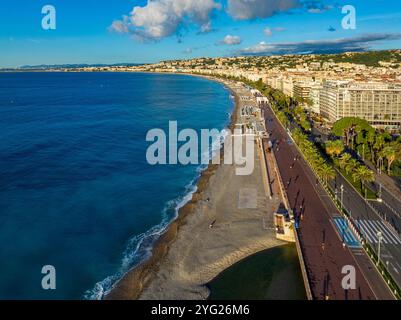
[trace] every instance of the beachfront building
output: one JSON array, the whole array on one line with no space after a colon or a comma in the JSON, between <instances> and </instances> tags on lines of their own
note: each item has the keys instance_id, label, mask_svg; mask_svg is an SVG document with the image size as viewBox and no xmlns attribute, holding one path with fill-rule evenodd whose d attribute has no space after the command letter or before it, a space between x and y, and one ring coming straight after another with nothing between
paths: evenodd
<instances>
[{"instance_id":1,"label":"beachfront building","mask_svg":"<svg viewBox=\"0 0 401 320\"><path fill-rule=\"evenodd\" d=\"M304 100L309 99L310 91L312 84L311 82L297 81L293 83L293 92L294 98L298 98Z\"/></svg>"},{"instance_id":2,"label":"beachfront building","mask_svg":"<svg viewBox=\"0 0 401 320\"><path fill-rule=\"evenodd\" d=\"M293 96L301 101L302 101L302 106L306 108L308 107L308 105L307 101L309 101L310 97L310 93L313 83L308 81L295 81L293 85Z\"/></svg>"},{"instance_id":3,"label":"beachfront building","mask_svg":"<svg viewBox=\"0 0 401 320\"><path fill-rule=\"evenodd\" d=\"M401 124L401 86L396 84L388 83L358 82L346 81L326 81L320 91L320 114L332 123L344 117L357 117L367 120L372 126L383 129L396 130L400 128Z\"/></svg>"},{"instance_id":4,"label":"beachfront building","mask_svg":"<svg viewBox=\"0 0 401 320\"><path fill-rule=\"evenodd\" d=\"M292 77L287 77L289 78L283 78L281 82L281 92L282 90L284 94L289 96L292 97L293 97L293 86L294 86Z\"/></svg>"},{"instance_id":5,"label":"beachfront building","mask_svg":"<svg viewBox=\"0 0 401 320\"><path fill-rule=\"evenodd\" d=\"M320 114L320 92L322 89L322 85L320 82L316 82L310 86L309 99L310 103L309 108L311 112L318 114Z\"/></svg>"}]
</instances>

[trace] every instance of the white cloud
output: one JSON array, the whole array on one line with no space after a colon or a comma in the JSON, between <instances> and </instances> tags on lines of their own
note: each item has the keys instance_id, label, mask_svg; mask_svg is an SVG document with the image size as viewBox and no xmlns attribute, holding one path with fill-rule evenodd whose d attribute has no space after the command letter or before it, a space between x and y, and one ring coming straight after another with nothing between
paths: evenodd
<instances>
[{"instance_id":1,"label":"white cloud","mask_svg":"<svg viewBox=\"0 0 401 320\"><path fill-rule=\"evenodd\" d=\"M269 52L270 50L274 49L274 46L270 45L265 42L260 42L259 44L246 48L242 50L241 51L242 54L256 54Z\"/></svg>"},{"instance_id":2,"label":"white cloud","mask_svg":"<svg viewBox=\"0 0 401 320\"><path fill-rule=\"evenodd\" d=\"M321 3L319 0L308 0L310 1L306 1L305 5L309 13L317 14L326 12L335 8L333 5L329 5Z\"/></svg>"},{"instance_id":3,"label":"white cloud","mask_svg":"<svg viewBox=\"0 0 401 320\"><path fill-rule=\"evenodd\" d=\"M228 0L228 13L234 18L238 20L247 20L259 18L264 18L272 16L277 13L287 11L291 9L296 8L301 6L300 0Z\"/></svg>"},{"instance_id":4,"label":"white cloud","mask_svg":"<svg viewBox=\"0 0 401 320\"><path fill-rule=\"evenodd\" d=\"M138 6L134 7L128 19L121 21L114 21L110 29L114 31L126 33L130 32L142 39L158 40L172 35L177 32L179 28L183 26L185 22L190 22L198 24L203 32L211 31L210 16L213 10L221 9L221 4L212 0L148 0L147 4L142 7Z\"/></svg>"},{"instance_id":5,"label":"white cloud","mask_svg":"<svg viewBox=\"0 0 401 320\"><path fill-rule=\"evenodd\" d=\"M117 20L113 21L112 25L109 28L110 31L120 33L128 33L129 31L129 25L127 19L128 17L125 16L123 21Z\"/></svg>"},{"instance_id":6,"label":"white cloud","mask_svg":"<svg viewBox=\"0 0 401 320\"><path fill-rule=\"evenodd\" d=\"M264 30L264 34L268 37L272 36L273 34L270 28L268 27L267 26Z\"/></svg>"},{"instance_id":7,"label":"white cloud","mask_svg":"<svg viewBox=\"0 0 401 320\"><path fill-rule=\"evenodd\" d=\"M238 36L227 35L223 40L219 42L220 44L225 45L238 45L242 43L242 41L240 37Z\"/></svg>"},{"instance_id":8,"label":"white cloud","mask_svg":"<svg viewBox=\"0 0 401 320\"><path fill-rule=\"evenodd\" d=\"M273 31L280 32L286 31L286 28L281 27L277 27L273 29L275 30Z\"/></svg>"}]
</instances>

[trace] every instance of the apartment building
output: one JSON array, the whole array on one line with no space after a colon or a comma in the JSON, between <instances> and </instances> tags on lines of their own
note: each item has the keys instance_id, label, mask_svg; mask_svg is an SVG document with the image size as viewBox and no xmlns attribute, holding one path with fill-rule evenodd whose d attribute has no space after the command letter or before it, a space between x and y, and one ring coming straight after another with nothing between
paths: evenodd
<instances>
[{"instance_id":1,"label":"apartment building","mask_svg":"<svg viewBox=\"0 0 401 320\"><path fill-rule=\"evenodd\" d=\"M309 99L311 87L313 83L311 82L299 81L295 81L293 85L293 95L296 99L297 98L305 100Z\"/></svg>"},{"instance_id":2,"label":"apartment building","mask_svg":"<svg viewBox=\"0 0 401 320\"><path fill-rule=\"evenodd\" d=\"M359 82L341 81L326 81L323 85L320 91L320 111L321 115L333 123L338 120L345 117L358 117L366 120L375 127L385 129L395 130L401 126L401 86L395 84L387 83Z\"/></svg>"},{"instance_id":3,"label":"apartment building","mask_svg":"<svg viewBox=\"0 0 401 320\"><path fill-rule=\"evenodd\" d=\"M317 114L320 114L320 93L322 89L322 84L319 82L315 82L315 83L311 85L309 93L309 100L311 104L309 106L310 111L311 111Z\"/></svg>"}]
</instances>

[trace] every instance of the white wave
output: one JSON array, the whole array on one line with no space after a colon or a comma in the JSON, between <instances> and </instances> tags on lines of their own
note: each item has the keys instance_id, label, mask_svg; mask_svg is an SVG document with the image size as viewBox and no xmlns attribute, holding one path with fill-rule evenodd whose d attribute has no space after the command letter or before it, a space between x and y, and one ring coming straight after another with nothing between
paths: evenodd
<instances>
[{"instance_id":1,"label":"white wave","mask_svg":"<svg viewBox=\"0 0 401 320\"><path fill-rule=\"evenodd\" d=\"M199 178L201 170L196 177L186 186L184 196L178 198L167 202L162 212L162 219L161 223L153 227L146 232L132 237L128 242L127 248L124 251L119 271L115 274L110 276L95 284L94 288L85 292L84 295L84 299L93 300L101 300L104 296L108 294L113 287L115 283L119 280L136 265L143 261L150 256L155 242L165 231L171 221L177 218L179 210L192 199L192 195L196 192L197 188L196 183ZM174 211L173 217L169 216L169 211Z\"/></svg>"},{"instance_id":2,"label":"white wave","mask_svg":"<svg viewBox=\"0 0 401 320\"><path fill-rule=\"evenodd\" d=\"M155 241L164 233L170 222L177 218L179 210L189 202L192 198L193 193L197 192L197 182L202 172L207 169L208 165L199 165L196 170L196 177L186 186L184 195L173 200L168 201L165 206L162 213L162 219L161 223L153 227L146 232L135 236L130 239L124 252L119 271L115 274L104 279L95 284L94 288L85 292L84 299L95 300L101 300L104 296L108 294L115 284L119 280L136 265L148 258L151 254ZM221 136L213 141L210 150L207 151L209 156L209 161L218 153L223 146L225 138L228 134L228 130L223 130ZM170 211L174 211L173 218L169 213Z\"/></svg>"}]
</instances>

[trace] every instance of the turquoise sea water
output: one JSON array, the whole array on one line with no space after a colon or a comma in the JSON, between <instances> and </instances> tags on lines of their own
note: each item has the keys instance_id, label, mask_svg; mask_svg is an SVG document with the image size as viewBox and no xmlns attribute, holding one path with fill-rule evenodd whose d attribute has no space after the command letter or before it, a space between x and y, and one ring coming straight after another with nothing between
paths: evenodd
<instances>
[{"instance_id":1,"label":"turquoise sea water","mask_svg":"<svg viewBox=\"0 0 401 320\"><path fill-rule=\"evenodd\" d=\"M234 104L228 90L220 84L203 79L180 75L135 74L129 73L0 73L0 244L0 299L66 299L99 298L119 276L149 253L152 242L169 221L176 215L177 207L183 204L193 188L201 167L179 165L151 166L146 163L146 150L150 143L144 141L147 131L154 128L167 129L169 120L177 120L179 129L225 128ZM41 287L43 265L52 265L56 268L57 290L45 291Z\"/></svg>"}]
</instances>

